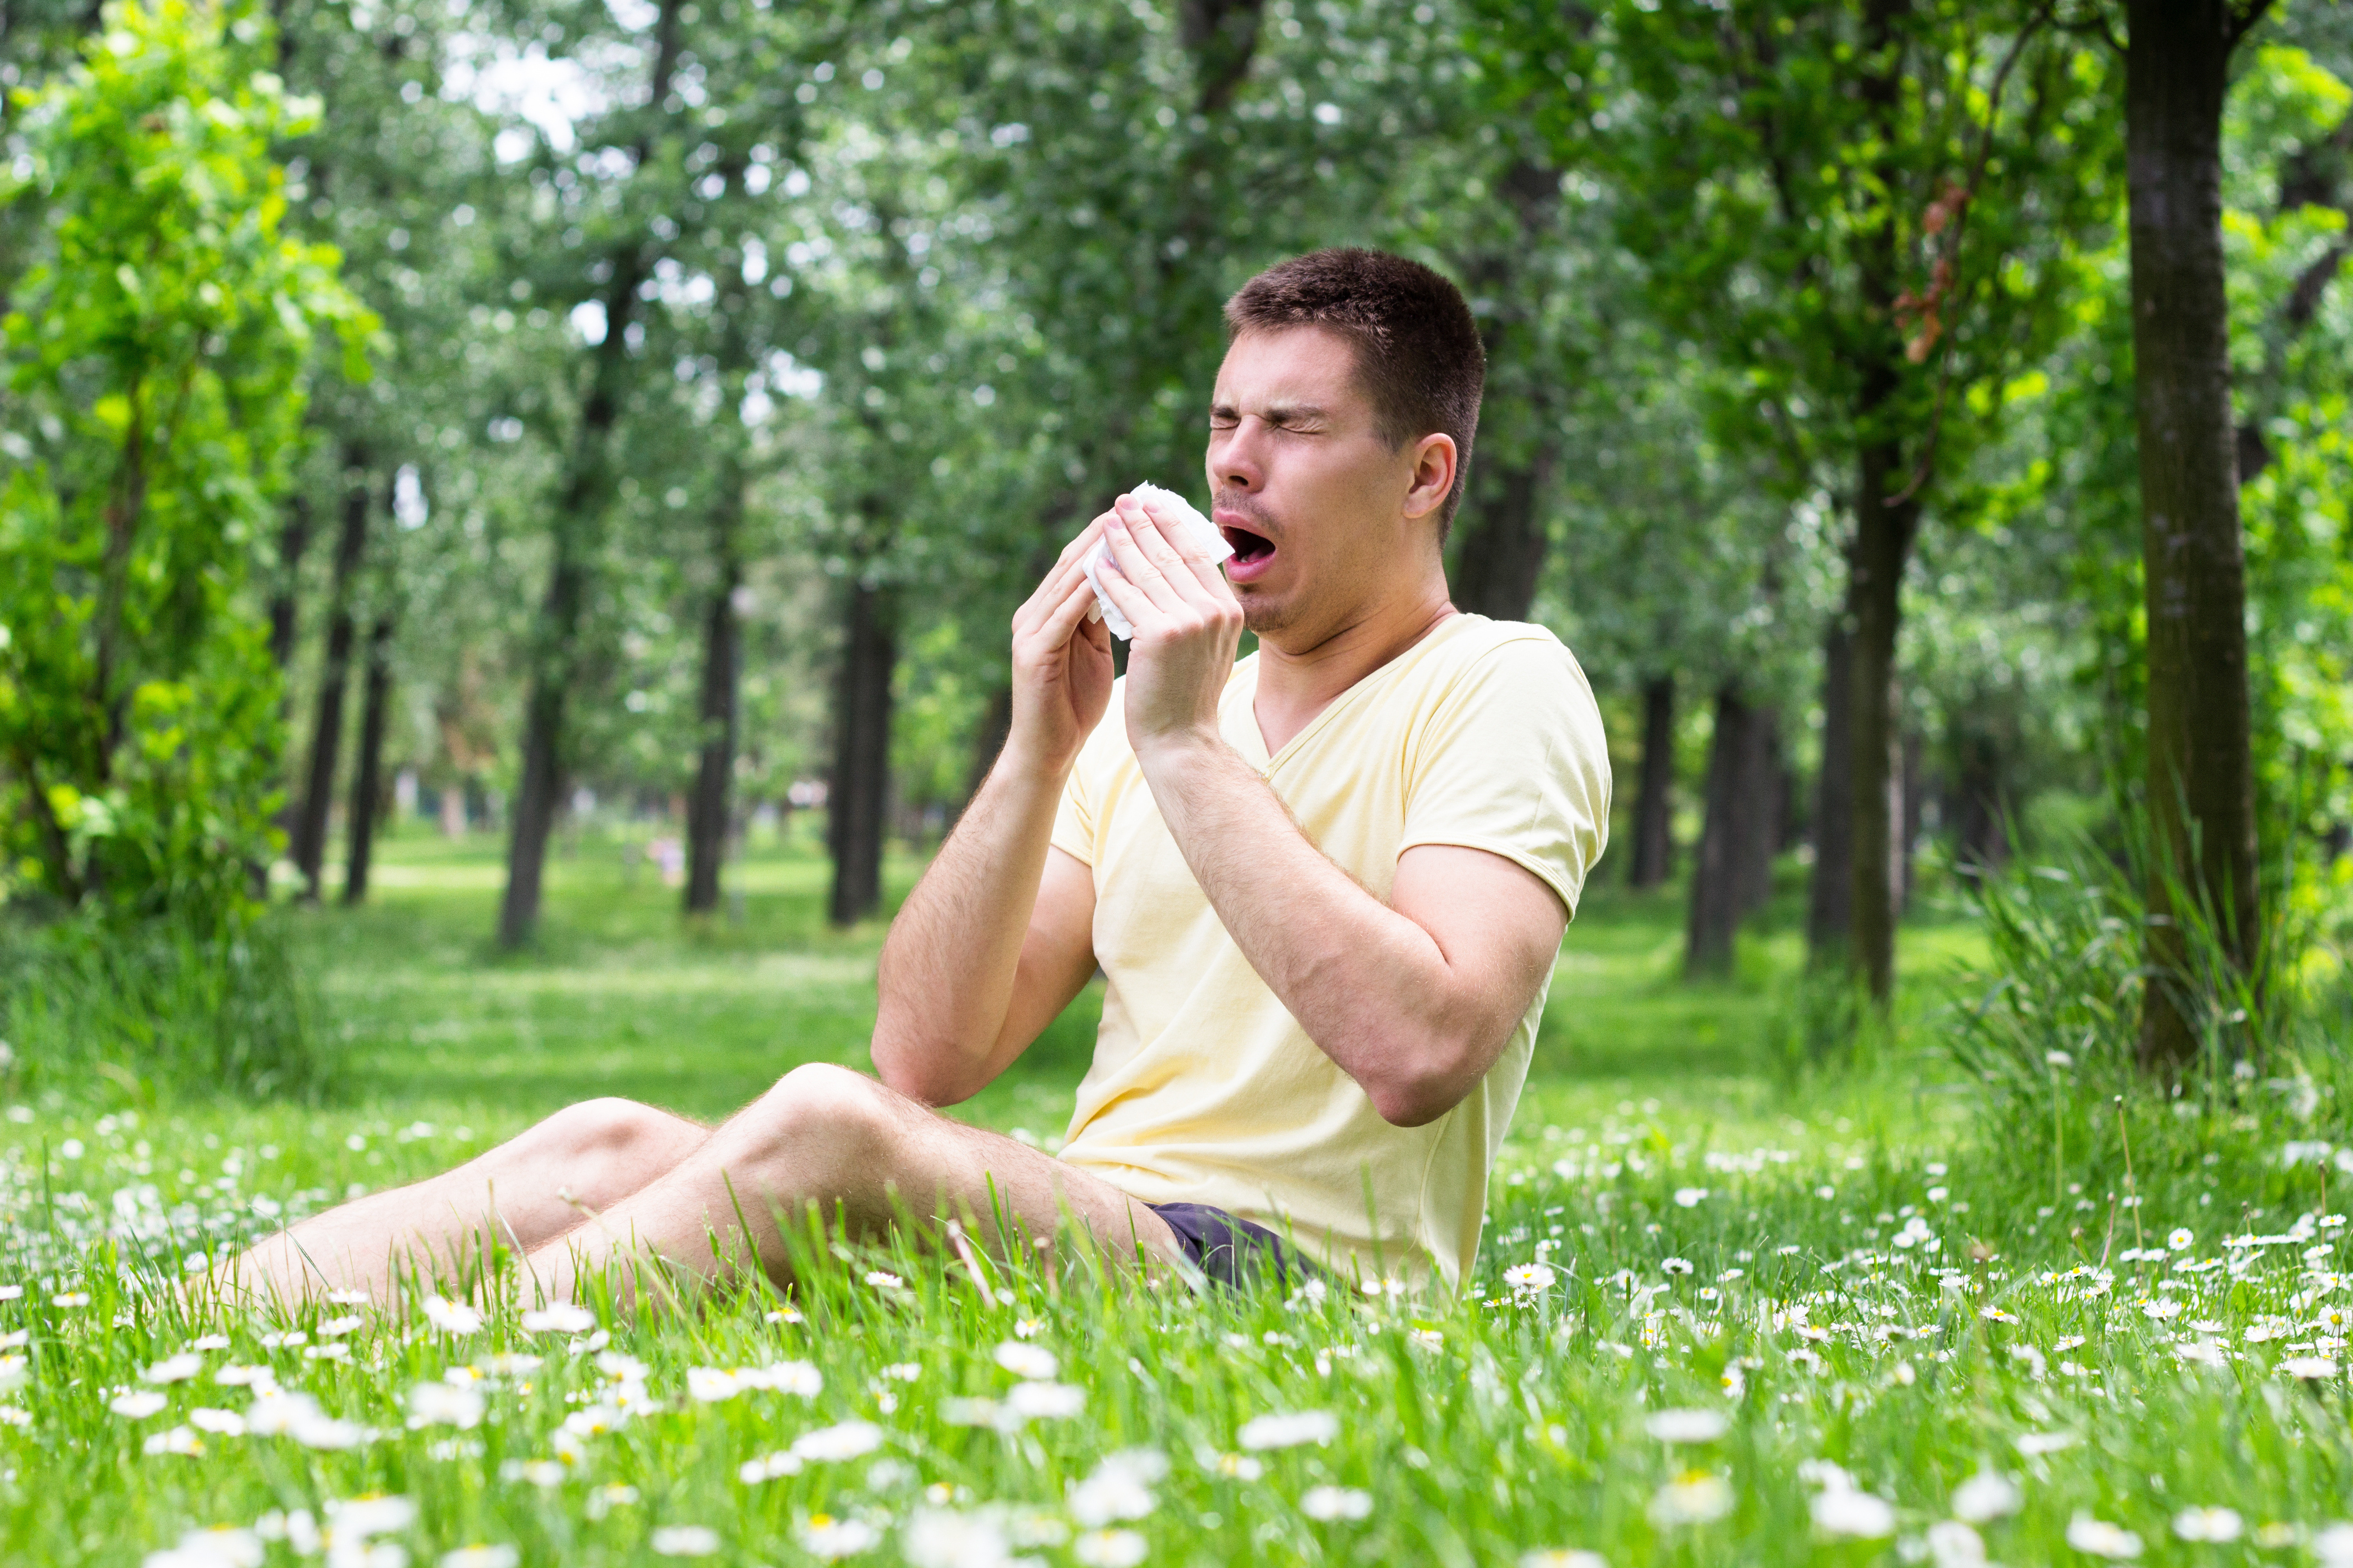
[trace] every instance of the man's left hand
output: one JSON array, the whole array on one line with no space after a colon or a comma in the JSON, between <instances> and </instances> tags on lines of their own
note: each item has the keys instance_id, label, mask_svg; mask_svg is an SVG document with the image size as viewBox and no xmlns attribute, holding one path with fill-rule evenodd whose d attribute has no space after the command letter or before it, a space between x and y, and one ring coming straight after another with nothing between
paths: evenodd
<instances>
[{"instance_id":1,"label":"man's left hand","mask_svg":"<svg viewBox=\"0 0 2353 1568\"><path fill-rule=\"evenodd\" d=\"M1102 575L1105 590L1134 628L1125 687L1125 719L1130 742L1140 761L1167 745L1219 741L1219 708L1243 629L1243 612L1217 560L1187 551L1180 530L1164 527L1148 507L1133 496L1121 495L1103 522L1117 570Z\"/></svg>"}]
</instances>

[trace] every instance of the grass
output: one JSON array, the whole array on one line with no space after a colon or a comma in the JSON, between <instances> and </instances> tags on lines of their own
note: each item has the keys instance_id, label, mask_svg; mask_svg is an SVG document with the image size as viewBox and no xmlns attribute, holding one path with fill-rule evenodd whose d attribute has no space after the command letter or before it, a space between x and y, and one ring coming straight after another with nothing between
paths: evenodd
<instances>
[{"instance_id":1,"label":"grass","mask_svg":"<svg viewBox=\"0 0 2353 1568\"><path fill-rule=\"evenodd\" d=\"M308 916L302 931L342 1061L341 1099L322 1110L149 1102L117 1080L9 1109L0 1154L1 1398L0 1546L8 1561L187 1568L297 1562L321 1525L336 1568L709 1561L785 1565L862 1545L851 1562L1509 1564L1589 1550L1607 1563L2089 1562L2353 1563L2334 1526L2353 1479L2330 1193L2334 1100L2320 1099L2292 1167L2276 1159L2272 1123L2239 1113L2215 1163L2171 1159L2165 1180L2119 1193L2037 1150L1974 1143L1970 1092L1936 1052L1952 963L1978 955L1968 923L1927 917L1907 931L1901 1023L1851 1070L1789 1068L1797 952L1785 899L1725 984L1681 984L1675 904L1599 889L1569 934L1527 1093L1498 1170L1477 1286L1455 1301L1293 1293L1201 1300L1099 1279L1081 1263L1000 1278L998 1292L902 1248L820 1250L791 1301L754 1289L690 1313L572 1330L308 1308L288 1323L183 1304L153 1278L292 1213L445 1166L574 1098L617 1092L717 1116L805 1059L862 1064L876 931L830 934L817 919L824 868L803 842L753 858L740 918L682 931L668 889L594 840L555 863L543 946L522 958L491 952L496 847L408 837L391 844L375 907ZM1060 1133L1100 1002L1087 995L1006 1079L957 1113L1049 1142ZM2163 1105L2133 1108L2137 1147L2202 1135Z\"/></svg>"}]
</instances>

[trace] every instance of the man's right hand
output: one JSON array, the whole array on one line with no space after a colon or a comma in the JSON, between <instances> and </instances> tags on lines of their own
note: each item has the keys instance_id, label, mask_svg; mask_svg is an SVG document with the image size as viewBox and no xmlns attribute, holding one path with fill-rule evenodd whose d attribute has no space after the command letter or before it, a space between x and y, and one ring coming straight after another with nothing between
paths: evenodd
<instances>
[{"instance_id":1,"label":"man's right hand","mask_svg":"<svg viewBox=\"0 0 2353 1568\"><path fill-rule=\"evenodd\" d=\"M1024 767L1057 777L1068 768L1106 710L1114 678L1110 631L1099 621L1087 618L1095 595L1082 571L1085 560L1101 541L1108 513L1093 521L1062 551L1057 563L1014 616L1012 626L1012 717L1006 747L1006 758Z\"/></svg>"}]
</instances>

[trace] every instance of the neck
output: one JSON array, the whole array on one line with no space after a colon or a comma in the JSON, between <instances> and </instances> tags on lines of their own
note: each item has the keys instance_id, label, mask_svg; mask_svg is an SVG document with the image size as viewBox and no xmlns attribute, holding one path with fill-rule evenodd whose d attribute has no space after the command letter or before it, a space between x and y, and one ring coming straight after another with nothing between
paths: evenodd
<instances>
[{"instance_id":1,"label":"neck","mask_svg":"<svg viewBox=\"0 0 2353 1568\"><path fill-rule=\"evenodd\" d=\"M1449 600L1442 570L1435 570L1407 587L1372 604L1309 647L1286 648L1261 638L1253 709L1269 753L1276 752L1347 689L1415 646L1458 612Z\"/></svg>"}]
</instances>

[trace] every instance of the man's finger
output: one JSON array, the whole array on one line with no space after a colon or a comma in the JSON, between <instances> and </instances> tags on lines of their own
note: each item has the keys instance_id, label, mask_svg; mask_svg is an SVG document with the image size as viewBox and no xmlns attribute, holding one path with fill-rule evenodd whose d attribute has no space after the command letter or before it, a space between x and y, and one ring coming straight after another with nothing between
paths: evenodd
<instances>
[{"instance_id":1,"label":"man's finger","mask_svg":"<svg viewBox=\"0 0 2353 1568\"><path fill-rule=\"evenodd\" d=\"M1060 602L1045 614L1031 632L1049 648L1059 647L1069 640L1074 628L1083 624L1094 599L1092 585L1082 575L1067 587Z\"/></svg>"},{"instance_id":2,"label":"man's finger","mask_svg":"<svg viewBox=\"0 0 2353 1568\"><path fill-rule=\"evenodd\" d=\"M1071 583L1082 579L1085 557L1100 543L1103 523L1110 514L1105 513L1092 521L1068 544L1015 617L1016 629L1050 613L1070 591Z\"/></svg>"},{"instance_id":3,"label":"man's finger","mask_svg":"<svg viewBox=\"0 0 2353 1568\"><path fill-rule=\"evenodd\" d=\"M1181 531L1154 514L1142 498L1122 495L1117 502L1120 517L1139 547L1162 573L1178 598L1198 609L1230 596L1211 589L1209 584L1212 577L1223 587L1222 575L1212 569L1208 578L1198 570L1200 564L1187 556L1180 541Z\"/></svg>"},{"instance_id":4,"label":"man's finger","mask_svg":"<svg viewBox=\"0 0 2353 1568\"><path fill-rule=\"evenodd\" d=\"M1164 571L1147 556L1121 518L1115 518L1105 532L1113 550L1114 562L1129 583L1154 607L1166 613L1184 606L1184 596ZM1127 608L1127 600L1114 596L1124 613Z\"/></svg>"},{"instance_id":5,"label":"man's finger","mask_svg":"<svg viewBox=\"0 0 2353 1568\"><path fill-rule=\"evenodd\" d=\"M1211 556L1208 546L1198 540L1193 530L1178 527L1154 510L1155 498L1134 497L1134 503L1148 514L1166 542L1191 572L1194 578L1215 600L1232 600L1231 588L1221 569L1225 555ZM1158 504L1165 507L1169 503L1161 500Z\"/></svg>"}]
</instances>

